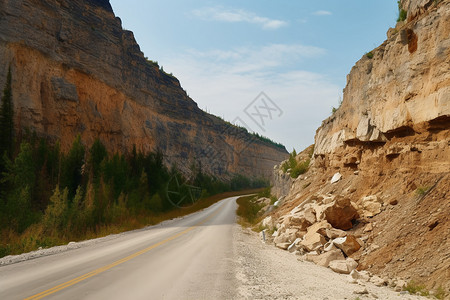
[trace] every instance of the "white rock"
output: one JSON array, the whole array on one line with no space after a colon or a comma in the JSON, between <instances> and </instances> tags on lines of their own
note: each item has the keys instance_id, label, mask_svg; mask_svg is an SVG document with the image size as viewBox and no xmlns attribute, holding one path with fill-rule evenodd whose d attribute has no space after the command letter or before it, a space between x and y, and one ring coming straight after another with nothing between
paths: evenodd
<instances>
[{"instance_id":1,"label":"white rock","mask_svg":"<svg viewBox=\"0 0 450 300\"><path fill-rule=\"evenodd\" d=\"M341 181L342 175L338 172L334 174L331 180L331 184L338 182L340 179Z\"/></svg>"},{"instance_id":2,"label":"white rock","mask_svg":"<svg viewBox=\"0 0 450 300\"><path fill-rule=\"evenodd\" d=\"M378 287L385 285L385 280L375 275L370 278L370 282L371 282L377 286L380 286Z\"/></svg>"},{"instance_id":3,"label":"white rock","mask_svg":"<svg viewBox=\"0 0 450 300\"><path fill-rule=\"evenodd\" d=\"M324 251L327 252L337 249L338 249L334 244L332 240L331 240L325 244L324 247Z\"/></svg>"},{"instance_id":4,"label":"white rock","mask_svg":"<svg viewBox=\"0 0 450 300\"><path fill-rule=\"evenodd\" d=\"M271 228L273 227L273 223L272 216L267 216L267 217L263 219L262 224L263 227Z\"/></svg>"},{"instance_id":5,"label":"white rock","mask_svg":"<svg viewBox=\"0 0 450 300\"><path fill-rule=\"evenodd\" d=\"M293 252L297 250L297 246L301 241L302 239L301 238L297 238L287 249L289 252Z\"/></svg>"}]
</instances>

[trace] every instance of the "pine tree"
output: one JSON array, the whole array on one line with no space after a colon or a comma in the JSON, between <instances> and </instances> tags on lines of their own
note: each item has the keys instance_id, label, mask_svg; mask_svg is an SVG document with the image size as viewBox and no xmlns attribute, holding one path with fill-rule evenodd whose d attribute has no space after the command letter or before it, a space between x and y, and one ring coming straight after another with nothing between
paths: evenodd
<instances>
[{"instance_id":1,"label":"pine tree","mask_svg":"<svg viewBox=\"0 0 450 300\"><path fill-rule=\"evenodd\" d=\"M13 151L13 130L14 132L13 116L14 112L13 111L12 96L11 83L12 79L11 72L11 68L9 68L6 83L1 101L0 114L0 155L2 158L5 153L10 159Z\"/></svg>"}]
</instances>

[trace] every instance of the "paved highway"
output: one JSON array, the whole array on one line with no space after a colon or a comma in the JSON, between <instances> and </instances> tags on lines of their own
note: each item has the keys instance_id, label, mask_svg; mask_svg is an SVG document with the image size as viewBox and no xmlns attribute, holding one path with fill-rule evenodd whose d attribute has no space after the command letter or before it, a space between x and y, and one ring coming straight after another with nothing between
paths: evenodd
<instances>
[{"instance_id":1,"label":"paved highway","mask_svg":"<svg viewBox=\"0 0 450 300\"><path fill-rule=\"evenodd\" d=\"M233 224L235 224L236 196L224 200L205 210L183 218L141 230L131 232L95 244L49 256L34 259L6 266L0 267L0 299L155 299L229 299L237 297L233 242Z\"/></svg>"}]
</instances>

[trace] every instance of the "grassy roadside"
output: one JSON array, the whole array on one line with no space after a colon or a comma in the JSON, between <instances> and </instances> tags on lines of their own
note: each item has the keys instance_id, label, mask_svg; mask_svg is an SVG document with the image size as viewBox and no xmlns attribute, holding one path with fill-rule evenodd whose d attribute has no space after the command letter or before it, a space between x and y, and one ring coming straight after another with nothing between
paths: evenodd
<instances>
[{"instance_id":1,"label":"grassy roadside","mask_svg":"<svg viewBox=\"0 0 450 300\"><path fill-rule=\"evenodd\" d=\"M45 230L41 224L35 224L30 227L20 235L11 230L4 230L0 231L0 240L8 242L0 246L6 250L8 255L15 255L36 250L40 247L46 248L66 244L72 241L81 241L89 239L98 238L127 231L143 228L147 226L154 225L170 219L181 217L204 209L226 198L241 195L258 193L265 189L250 189L247 190L228 192L218 194L199 200L190 206L176 209L168 212L156 214L142 214L135 216L127 216L119 217L116 223L107 225L100 225L93 231L89 231L82 235L78 235L69 231L64 232L63 236L49 235L45 234ZM1 258L6 255L0 255Z\"/></svg>"},{"instance_id":2,"label":"grassy roadside","mask_svg":"<svg viewBox=\"0 0 450 300\"><path fill-rule=\"evenodd\" d=\"M255 195L243 196L238 198L237 201L238 207L236 212L239 218L238 222L241 226L246 227L252 227L253 230L257 231L261 231L261 228L254 226L262 220L263 214L265 210L263 209L267 204L262 203L258 202L258 199L263 198L270 198L271 200L270 204L272 204L276 201L275 197L270 194L270 188L266 188L261 190Z\"/></svg>"}]
</instances>

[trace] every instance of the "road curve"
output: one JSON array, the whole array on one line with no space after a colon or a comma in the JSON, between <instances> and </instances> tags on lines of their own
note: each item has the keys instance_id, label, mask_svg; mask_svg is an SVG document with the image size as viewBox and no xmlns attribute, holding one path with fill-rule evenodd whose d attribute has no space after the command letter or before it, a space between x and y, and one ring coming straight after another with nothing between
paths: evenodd
<instances>
[{"instance_id":1,"label":"road curve","mask_svg":"<svg viewBox=\"0 0 450 300\"><path fill-rule=\"evenodd\" d=\"M57 254L0 267L0 299L216 299L231 299L236 297L236 283L233 243L233 226L236 220L236 196L221 201L202 211L177 220L120 235L116 238Z\"/></svg>"}]
</instances>

